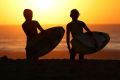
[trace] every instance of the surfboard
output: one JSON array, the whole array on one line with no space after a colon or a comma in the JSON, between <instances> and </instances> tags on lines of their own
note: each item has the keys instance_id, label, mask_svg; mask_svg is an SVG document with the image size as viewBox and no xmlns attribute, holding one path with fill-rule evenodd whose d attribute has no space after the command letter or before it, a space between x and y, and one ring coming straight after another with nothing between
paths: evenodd
<instances>
[{"instance_id":1,"label":"surfboard","mask_svg":"<svg viewBox=\"0 0 120 80\"><path fill-rule=\"evenodd\" d=\"M71 40L71 42L73 49L77 52L81 54L91 54L101 50L102 49L107 45L110 40L110 36L106 33L102 32L92 32L94 37L96 40L98 44L98 47L95 46L95 43L92 37L93 36L90 36L87 32L82 34L81 34L75 38Z\"/></svg>"},{"instance_id":2,"label":"surfboard","mask_svg":"<svg viewBox=\"0 0 120 80\"><path fill-rule=\"evenodd\" d=\"M55 26L57 27L53 27L45 30L45 31L43 34L42 32L40 33L28 42L28 45L26 47L27 51L29 52L32 57L33 55L33 58L37 58L43 56L47 54L55 48L59 43L62 39L65 31L62 26Z\"/></svg>"}]
</instances>

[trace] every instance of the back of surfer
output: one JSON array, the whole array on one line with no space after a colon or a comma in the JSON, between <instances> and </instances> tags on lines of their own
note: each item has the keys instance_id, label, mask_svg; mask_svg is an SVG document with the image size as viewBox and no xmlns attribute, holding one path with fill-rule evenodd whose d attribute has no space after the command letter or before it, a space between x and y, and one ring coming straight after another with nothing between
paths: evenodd
<instances>
[{"instance_id":1,"label":"back of surfer","mask_svg":"<svg viewBox=\"0 0 120 80\"><path fill-rule=\"evenodd\" d=\"M41 25L37 22L39 21L32 20L33 14L32 10L28 9L25 9L23 13L24 17L25 17L25 21L22 25L23 31L25 32L27 39L27 41L26 46L30 40L38 34L37 28L38 29L42 32L45 30L40 26ZM26 55L27 59L32 59L32 55L29 53L27 49L26 50Z\"/></svg>"},{"instance_id":2,"label":"back of surfer","mask_svg":"<svg viewBox=\"0 0 120 80\"><path fill-rule=\"evenodd\" d=\"M75 57L77 52L74 52L76 51L72 48L70 48L70 32L72 34L72 38L74 38L83 33L83 29L85 29L89 34L93 34L92 33L83 21L78 20L78 18L80 14L78 10L76 9L72 9L74 10L71 10L70 16L72 19L73 20L69 23L68 23L66 28L68 29L66 29L67 31L66 35L67 33L66 38L68 49L70 53L70 60L75 60ZM84 58L84 54L79 53L79 60L83 60Z\"/></svg>"}]
</instances>

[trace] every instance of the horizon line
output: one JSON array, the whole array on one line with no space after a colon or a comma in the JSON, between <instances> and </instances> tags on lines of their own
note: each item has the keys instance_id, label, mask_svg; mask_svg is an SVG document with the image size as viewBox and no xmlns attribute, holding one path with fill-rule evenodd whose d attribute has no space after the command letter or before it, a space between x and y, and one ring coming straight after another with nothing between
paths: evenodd
<instances>
[{"instance_id":1,"label":"horizon line","mask_svg":"<svg viewBox=\"0 0 120 80\"><path fill-rule=\"evenodd\" d=\"M86 24L89 25L120 25L120 23L97 23L95 24L91 23ZM4 26L13 25L23 25L21 24L0 24L0 26ZM68 25L66 24L41 24L44 25Z\"/></svg>"}]
</instances>

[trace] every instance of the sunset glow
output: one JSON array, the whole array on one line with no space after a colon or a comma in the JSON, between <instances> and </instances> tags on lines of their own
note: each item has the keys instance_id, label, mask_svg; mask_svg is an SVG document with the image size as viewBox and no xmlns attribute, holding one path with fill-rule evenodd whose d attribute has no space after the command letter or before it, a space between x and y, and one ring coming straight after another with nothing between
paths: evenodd
<instances>
[{"instance_id":1,"label":"sunset glow","mask_svg":"<svg viewBox=\"0 0 120 80\"><path fill-rule=\"evenodd\" d=\"M62 26L65 30L64 36L57 47L50 52L50 54L47 54L41 58L45 59L43 58L50 59L63 59L67 58L68 59L70 55L67 47L66 40L66 34L67 30L66 29L66 25L71 21L70 12L73 9L77 9L80 13L79 20L84 21L88 27L91 31L105 32L105 33L109 34L110 38L110 42L108 44L103 50L104 51L98 51L99 54L97 54L90 56L85 56L86 59L107 59L120 60L120 34L120 0L0 0L0 57L4 56L8 56L6 57L16 59L21 59L26 58L25 50L27 37L25 33L24 32L24 28L23 30L22 25L25 21L25 19L23 15L23 11L26 9L31 9L33 12L33 20L34 20L38 21L41 26L44 30L57 26ZM28 31L32 31L32 27L27 26ZM29 33L30 33L30 36L32 32L26 32ZM33 32L35 31L36 33L36 30L33 30ZM49 38L52 40L54 39Z\"/></svg>"},{"instance_id":2,"label":"sunset glow","mask_svg":"<svg viewBox=\"0 0 120 80\"><path fill-rule=\"evenodd\" d=\"M33 20L34 19L38 20L41 24L65 24L69 22L71 20L69 16L70 12L70 10L75 8L79 10L81 14L80 19L84 21L88 24L119 24L120 22L120 7L119 9L120 1L118 0L84 0L0 0L0 24L22 24L23 21L24 23L23 10L27 8L33 10L34 14Z\"/></svg>"},{"instance_id":3,"label":"sunset glow","mask_svg":"<svg viewBox=\"0 0 120 80\"><path fill-rule=\"evenodd\" d=\"M48 10L52 8L53 8L54 2L54 0L27 0L27 4L28 2L32 7L33 9L44 10Z\"/></svg>"}]
</instances>

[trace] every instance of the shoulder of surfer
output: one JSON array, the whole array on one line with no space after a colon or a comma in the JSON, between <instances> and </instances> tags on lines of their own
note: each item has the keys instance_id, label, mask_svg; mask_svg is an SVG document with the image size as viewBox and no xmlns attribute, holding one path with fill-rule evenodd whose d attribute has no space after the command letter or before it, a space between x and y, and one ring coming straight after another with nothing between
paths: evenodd
<instances>
[{"instance_id":1,"label":"shoulder of surfer","mask_svg":"<svg viewBox=\"0 0 120 80\"><path fill-rule=\"evenodd\" d=\"M35 20L32 20L31 24L32 22L32 26L33 25L37 27L38 26L40 26L39 22Z\"/></svg>"},{"instance_id":2,"label":"shoulder of surfer","mask_svg":"<svg viewBox=\"0 0 120 80\"><path fill-rule=\"evenodd\" d=\"M36 24L40 23L36 20L32 20L33 23L38 23Z\"/></svg>"},{"instance_id":3,"label":"shoulder of surfer","mask_svg":"<svg viewBox=\"0 0 120 80\"><path fill-rule=\"evenodd\" d=\"M34 20L33 20L29 22L25 21L22 25L22 29L23 28L27 27L31 25L33 26L34 25L39 25L38 21Z\"/></svg>"},{"instance_id":4,"label":"shoulder of surfer","mask_svg":"<svg viewBox=\"0 0 120 80\"><path fill-rule=\"evenodd\" d=\"M66 25L66 29L69 29L71 25L71 22L70 22Z\"/></svg>"},{"instance_id":5,"label":"shoulder of surfer","mask_svg":"<svg viewBox=\"0 0 120 80\"><path fill-rule=\"evenodd\" d=\"M67 27L71 27L75 22L72 21L68 23L67 26Z\"/></svg>"},{"instance_id":6,"label":"shoulder of surfer","mask_svg":"<svg viewBox=\"0 0 120 80\"><path fill-rule=\"evenodd\" d=\"M21 25L26 25L28 23L38 23L38 21L34 20L30 21L26 21Z\"/></svg>"},{"instance_id":7,"label":"shoulder of surfer","mask_svg":"<svg viewBox=\"0 0 120 80\"><path fill-rule=\"evenodd\" d=\"M82 21L78 21L79 24L81 24L85 25L85 22Z\"/></svg>"}]
</instances>

